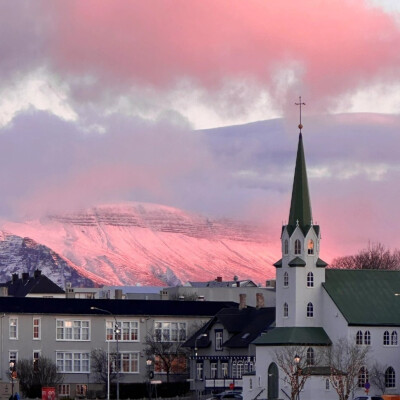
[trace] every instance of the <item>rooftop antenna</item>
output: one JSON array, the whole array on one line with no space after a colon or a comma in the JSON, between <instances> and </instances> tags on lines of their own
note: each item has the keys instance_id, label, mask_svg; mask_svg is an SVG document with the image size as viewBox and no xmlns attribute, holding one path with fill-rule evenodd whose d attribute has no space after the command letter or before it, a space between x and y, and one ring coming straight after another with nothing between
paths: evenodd
<instances>
[{"instance_id":1,"label":"rooftop antenna","mask_svg":"<svg viewBox=\"0 0 400 400\"><path fill-rule=\"evenodd\" d=\"M302 121L301 116L302 118L302 105L306 105L307 104L301 101L301 96L299 96L299 103L296 103L294 104L299 106L299 112L300 122L298 126L298 127L300 130L300 135L301 133L301 129L303 128Z\"/></svg>"}]
</instances>

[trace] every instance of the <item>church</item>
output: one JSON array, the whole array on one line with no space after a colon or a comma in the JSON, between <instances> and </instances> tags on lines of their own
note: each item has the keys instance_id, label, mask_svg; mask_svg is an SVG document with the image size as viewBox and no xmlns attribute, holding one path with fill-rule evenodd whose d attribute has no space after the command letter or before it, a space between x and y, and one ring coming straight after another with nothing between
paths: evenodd
<instances>
[{"instance_id":1,"label":"church","mask_svg":"<svg viewBox=\"0 0 400 400\"><path fill-rule=\"evenodd\" d=\"M349 400L362 395L400 394L400 351L399 344L400 324L400 297L395 296L400 292L400 272L380 270L337 270L327 268L328 264L320 258L321 246L321 227L313 222L301 123L288 223L282 227L281 236L282 258L274 264L276 268L276 325L253 341L256 356L255 371L243 377L243 390L244 400L263 399L339 399L338 392L334 389L350 375L345 368L351 354L363 355L363 365L358 365L354 375L354 387L345 384L342 390ZM334 371L328 356L341 358L342 365ZM358 229L353 226L348 229ZM341 348L342 354L337 353Z\"/></svg>"}]
</instances>

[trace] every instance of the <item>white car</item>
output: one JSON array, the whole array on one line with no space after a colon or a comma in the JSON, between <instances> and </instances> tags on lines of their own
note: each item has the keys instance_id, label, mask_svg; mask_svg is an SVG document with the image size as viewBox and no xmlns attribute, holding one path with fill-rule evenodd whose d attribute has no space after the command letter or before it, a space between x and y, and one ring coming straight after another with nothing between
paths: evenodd
<instances>
[{"instance_id":1,"label":"white car","mask_svg":"<svg viewBox=\"0 0 400 400\"><path fill-rule=\"evenodd\" d=\"M353 399L354 400L382 400L384 399L380 396L359 396Z\"/></svg>"}]
</instances>

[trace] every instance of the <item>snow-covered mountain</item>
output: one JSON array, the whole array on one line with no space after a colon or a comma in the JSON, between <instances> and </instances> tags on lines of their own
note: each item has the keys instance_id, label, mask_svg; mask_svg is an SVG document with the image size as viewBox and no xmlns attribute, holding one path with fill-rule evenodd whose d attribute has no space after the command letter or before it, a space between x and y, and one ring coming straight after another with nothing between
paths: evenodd
<instances>
[{"instance_id":1,"label":"snow-covered mountain","mask_svg":"<svg viewBox=\"0 0 400 400\"><path fill-rule=\"evenodd\" d=\"M209 280L221 276L225 279L232 279L235 274L242 279L249 278L261 283L273 276L274 270L272 263L277 260L276 247L270 244L260 228L251 225L230 220L214 220L169 207L145 203L130 203L97 207L79 213L51 216L38 220L16 223L8 222L3 224L3 230L10 233L0 236L1 267L7 274L40 268L47 275L58 283L71 280L74 284L87 285L89 280L97 284L120 285L175 285L191 280Z\"/></svg>"}]
</instances>

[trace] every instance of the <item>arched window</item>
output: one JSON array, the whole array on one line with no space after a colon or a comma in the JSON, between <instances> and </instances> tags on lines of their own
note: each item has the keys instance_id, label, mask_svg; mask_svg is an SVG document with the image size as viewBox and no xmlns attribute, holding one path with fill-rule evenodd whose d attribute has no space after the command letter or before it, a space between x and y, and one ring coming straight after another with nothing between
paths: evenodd
<instances>
[{"instance_id":1,"label":"arched window","mask_svg":"<svg viewBox=\"0 0 400 400\"><path fill-rule=\"evenodd\" d=\"M390 344L389 337L389 332L387 331L385 331L383 337L383 344L384 346L388 346Z\"/></svg>"},{"instance_id":2,"label":"arched window","mask_svg":"<svg viewBox=\"0 0 400 400\"><path fill-rule=\"evenodd\" d=\"M284 242L284 254L287 255L289 251L289 246L287 238Z\"/></svg>"},{"instance_id":3,"label":"arched window","mask_svg":"<svg viewBox=\"0 0 400 400\"><path fill-rule=\"evenodd\" d=\"M364 344L367 345L371 345L371 336L370 331L366 331L364 335Z\"/></svg>"},{"instance_id":4,"label":"arched window","mask_svg":"<svg viewBox=\"0 0 400 400\"><path fill-rule=\"evenodd\" d=\"M314 312L313 307L313 305L310 301L307 305L307 317L309 318L313 317Z\"/></svg>"},{"instance_id":5,"label":"arched window","mask_svg":"<svg viewBox=\"0 0 400 400\"><path fill-rule=\"evenodd\" d=\"M314 287L314 276L312 272L309 272L307 275L307 287Z\"/></svg>"},{"instance_id":6,"label":"arched window","mask_svg":"<svg viewBox=\"0 0 400 400\"><path fill-rule=\"evenodd\" d=\"M308 248L307 246L308 252L309 255L313 255L314 253L314 244L313 240L310 239L308 242Z\"/></svg>"},{"instance_id":7,"label":"arched window","mask_svg":"<svg viewBox=\"0 0 400 400\"><path fill-rule=\"evenodd\" d=\"M295 249L294 254L296 255L300 255L301 253L301 243L299 239L296 239L295 242Z\"/></svg>"},{"instance_id":8,"label":"arched window","mask_svg":"<svg viewBox=\"0 0 400 400\"><path fill-rule=\"evenodd\" d=\"M395 381L396 383L395 376L395 372L393 368L392 367L388 367L385 372L385 387L387 388L391 388L395 387Z\"/></svg>"},{"instance_id":9,"label":"arched window","mask_svg":"<svg viewBox=\"0 0 400 400\"><path fill-rule=\"evenodd\" d=\"M360 388L364 388L366 382L369 382L369 377L368 370L364 367L362 367L359 372L358 377L358 387Z\"/></svg>"},{"instance_id":10,"label":"arched window","mask_svg":"<svg viewBox=\"0 0 400 400\"><path fill-rule=\"evenodd\" d=\"M286 303L284 303L283 308L283 317L288 317L288 304Z\"/></svg>"},{"instance_id":11,"label":"arched window","mask_svg":"<svg viewBox=\"0 0 400 400\"><path fill-rule=\"evenodd\" d=\"M358 345L362 345L363 339L363 335L362 331L358 331L356 335L356 344Z\"/></svg>"},{"instance_id":12,"label":"arched window","mask_svg":"<svg viewBox=\"0 0 400 400\"><path fill-rule=\"evenodd\" d=\"M314 350L311 347L307 349L306 361L307 365L311 366L315 364Z\"/></svg>"},{"instance_id":13,"label":"arched window","mask_svg":"<svg viewBox=\"0 0 400 400\"><path fill-rule=\"evenodd\" d=\"M326 390L330 390L330 381L328 377L325 381L325 388Z\"/></svg>"},{"instance_id":14,"label":"arched window","mask_svg":"<svg viewBox=\"0 0 400 400\"><path fill-rule=\"evenodd\" d=\"M391 345L397 346L398 342L398 338L397 331L393 331L391 334Z\"/></svg>"},{"instance_id":15,"label":"arched window","mask_svg":"<svg viewBox=\"0 0 400 400\"><path fill-rule=\"evenodd\" d=\"M285 272L284 274L283 285L284 287L288 287L289 285L289 279L288 272Z\"/></svg>"}]
</instances>

